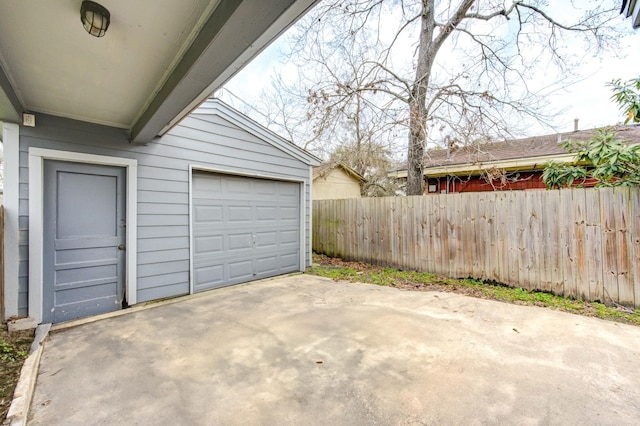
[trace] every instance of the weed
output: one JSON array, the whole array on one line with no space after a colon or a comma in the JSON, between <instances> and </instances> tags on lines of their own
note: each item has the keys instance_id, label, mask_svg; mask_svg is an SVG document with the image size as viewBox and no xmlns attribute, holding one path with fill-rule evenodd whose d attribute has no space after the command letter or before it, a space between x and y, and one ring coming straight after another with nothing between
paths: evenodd
<instances>
[{"instance_id":1,"label":"weed","mask_svg":"<svg viewBox=\"0 0 640 426\"><path fill-rule=\"evenodd\" d=\"M511 303L544 307L587 316L591 316L640 326L640 311L610 307L598 302L587 302L558 296L551 293L510 287L499 283L483 281L469 278L465 279L455 279L443 277L431 273L412 271L405 271L387 267L380 267L360 262L346 262L342 260L314 254L314 265L307 270L308 273L333 279L354 282L361 282L412 290L437 290L454 292L471 296Z\"/></svg>"},{"instance_id":2,"label":"weed","mask_svg":"<svg viewBox=\"0 0 640 426\"><path fill-rule=\"evenodd\" d=\"M10 344L4 340L0 338L0 360L6 362L13 362L26 359L28 355L27 351L21 350Z\"/></svg>"}]
</instances>

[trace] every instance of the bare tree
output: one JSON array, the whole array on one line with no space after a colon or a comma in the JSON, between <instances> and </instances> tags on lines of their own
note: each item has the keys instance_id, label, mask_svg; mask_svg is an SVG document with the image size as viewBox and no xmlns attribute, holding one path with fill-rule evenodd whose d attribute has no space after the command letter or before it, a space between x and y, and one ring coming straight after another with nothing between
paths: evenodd
<instances>
[{"instance_id":1,"label":"bare tree","mask_svg":"<svg viewBox=\"0 0 640 426\"><path fill-rule=\"evenodd\" d=\"M546 0L513 1L491 0L346 0L322 2L290 36L296 47L291 58L306 72L299 84L307 90L307 119L314 122L314 135L335 134L335 130L353 117L357 140L361 119L353 116L355 110L372 120L405 127L408 168L407 195L423 194L423 174L425 147L430 135L455 134L465 128L463 122L481 122L488 134L509 134L523 115L542 121L546 118L540 113L549 79L557 80L568 74L575 56L570 50L576 46L582 51L594 52L614 41L616 30L609 24L617 17L619 4L613 0L597 2L588 10L578 10L571 1L550 8ZM555 19L554 14L562 15L562 19Z\"/></svg>"},{"instance_id":2,"label":"bare tree","mask_svg":"<svg viewBox=\"0 0 640 426\"><path fill-rule=\"evenodd\" d=\"M375 90L356 90L362 87L372 87L370 82L372 66L360 61L375 48L366 43L349 45L330 41L332 37L327 37L323 43L304 46L297 46L305 52L284 53L283 57L290 58L297 63L298 74L293 80L290 74L286 80L281 74L272 76L272 86L262 92L258 101L251 104L243 102L242 95L223 90L219 94L243 112L300 146L327 160L344 162L368 180L362 189L363 195L395 195L398 183L386 178L386 172L395 166L393 156L398 150L398 124L402 125L401 115L402 111L387 94L385 99ZM301 40L295 36L291 36L296 42Z\"/></svg>"}]
</instances>

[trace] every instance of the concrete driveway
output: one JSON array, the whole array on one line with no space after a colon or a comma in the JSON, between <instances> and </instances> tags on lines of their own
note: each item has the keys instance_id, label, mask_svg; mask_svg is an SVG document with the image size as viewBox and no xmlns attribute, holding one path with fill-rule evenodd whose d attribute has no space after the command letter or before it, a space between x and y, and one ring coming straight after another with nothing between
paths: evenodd
<instances>
[{"instance_id":1,"label":"concrete driveway","mask_svg":"<svg viewBox=\"0 0 640 426\"><path fill-rule=\"evenodd\" d=\"M263 425L562 424L638 424L640 417L640 328L532 307L517 306L444 293L402 291L370 285L338 283L312 276L297 275L217 290L175 303L83 325L52 334L45 347L30 415L30 425L150 424L201 425L225 424Z\"/></svg>"}]
</instances>

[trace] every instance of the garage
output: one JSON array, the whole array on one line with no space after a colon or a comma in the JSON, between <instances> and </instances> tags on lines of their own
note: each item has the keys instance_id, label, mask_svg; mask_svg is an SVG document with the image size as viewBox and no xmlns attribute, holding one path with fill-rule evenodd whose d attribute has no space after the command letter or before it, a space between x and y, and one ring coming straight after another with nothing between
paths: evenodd
<instances>
[{"instance_id":1,"label":"garage","mask_svg":"<svg viewBox=\"0 0 640 426\"><path fill-rule=\"evenodd\" d=\"M192 179L192 212L193 288L197 292L283 274L300 270L303 260L301 256L301 214L300 210L301 186L298 182L285 181L198 171L194 171Z\"/></svg>"},{"instance_id":2,"label":"garage","mask_svg":"<svg viewBox=\"0 0 640 426\"><path fill-rule=\"evenodd\" d=\"M38 117L38 127L23 130L11 160L29 167L18 176L21 190L16 218L26 226L17 239L19 257L14 261L18 271L15 312L42 321L56 323L117 310L142 303L304 270L311 264L311 186L312 168L321 162L315 157L216 99L209 99L161 137L146 145L129 144L119 129L87 124L78 131L76 122L43 115ZM53 140L65 149L51 149Z\"/></svg>"}]
</instances>

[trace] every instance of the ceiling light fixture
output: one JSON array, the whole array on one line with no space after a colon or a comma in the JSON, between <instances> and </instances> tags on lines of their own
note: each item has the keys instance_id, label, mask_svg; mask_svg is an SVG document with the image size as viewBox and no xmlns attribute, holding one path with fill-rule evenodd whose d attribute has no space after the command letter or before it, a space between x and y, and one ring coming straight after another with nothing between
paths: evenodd
<instances>
[{"instance_id":1,"label":"ceiling light fixture","mask_svg":"<svg viewBox=\"0 0 640 426\"><path fill-rule=\"evenodd\" d=\"M92 1L86 0L81 3L81 21L86 31L90 34L96 37L102 37L106 32L110 23L110 14L108 10L101 5Z\"/></svg>"}]
</instances>

